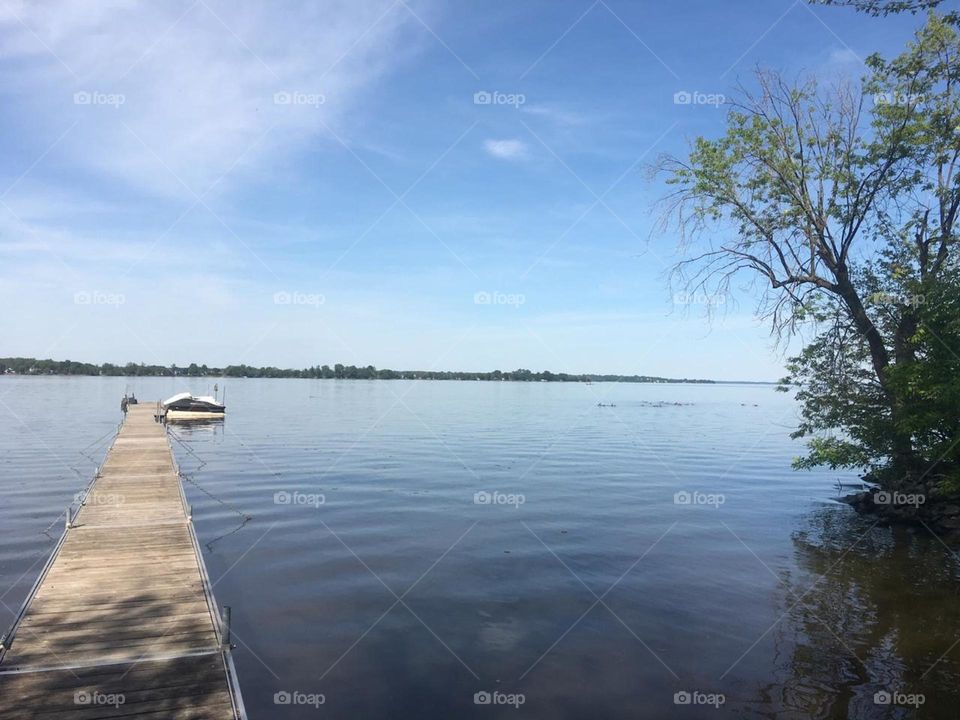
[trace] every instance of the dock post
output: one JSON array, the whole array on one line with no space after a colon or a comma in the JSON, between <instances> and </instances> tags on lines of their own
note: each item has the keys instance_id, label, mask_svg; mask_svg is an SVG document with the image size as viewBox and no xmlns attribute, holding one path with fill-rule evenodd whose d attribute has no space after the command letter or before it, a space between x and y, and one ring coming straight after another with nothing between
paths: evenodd
<instances>
[{"instance_id":1,"label":"dock post","mask_svg":"<svg viewBox=\"0 0 960 720\"><path fill-rule=\"evenodd\" d=\"M222 644L224 650L229 650L231 647L231 609L229 605L224 605L222 613Z\"/></svg>"},{"instance_id":2,"label":"dock post","mask_svg":"<svg viewBox=\"0 0 960 720\"><path fill-rule=\"evenodd\" d=\"M67 506L65 513L65 530L69 530L73 527L72 520L73 520L71 506Z\"/></svg>"}]
</instances>

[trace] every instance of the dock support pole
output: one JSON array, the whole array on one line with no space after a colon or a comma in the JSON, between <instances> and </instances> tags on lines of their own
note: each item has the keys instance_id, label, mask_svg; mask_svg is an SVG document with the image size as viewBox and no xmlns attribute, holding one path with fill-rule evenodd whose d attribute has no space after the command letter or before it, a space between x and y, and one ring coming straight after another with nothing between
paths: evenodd
<instances>
[{"instance_id":1,"label":"dock support pole","mask_svg":"<svg viewBox=\"0 0 960 720\"><path fill-rule=\"evenodd\" d=\"M67 506L65 516L65 529L68 530L73 527L72 519L73 521L71 506Z\"/></svg>"},{"instance_id":2,"label":"dock support pole","mask_svg":"<svg viewBox=\"0 0 960 720\"><path fill-rule=\"evenodd\" d=\"M229 650L231 647L231 607L225 604L222 611L222 645L224 650Z\"/></svg>"}]
</instances>

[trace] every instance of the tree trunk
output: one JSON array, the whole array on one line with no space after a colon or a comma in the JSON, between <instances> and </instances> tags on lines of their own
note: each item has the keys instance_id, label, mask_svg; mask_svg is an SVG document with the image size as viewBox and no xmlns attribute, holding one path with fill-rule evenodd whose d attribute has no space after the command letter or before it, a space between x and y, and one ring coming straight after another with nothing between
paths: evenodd
<instances>
[{"instance_id":1,"label":"tree trunk","mask_svg":"<svg viewBox=\"0 0 960 720\"><path fill-rule=\"evenodd\" d=\"M894 361L898 367L904 367L916 361L915 350L912 339L918 330L919 323L915 313L905 307L901 312L894 336ZM909 432L896 432L894 439L896 443L894 447L897 472L902 474L906 484L912 484L921 474L919 459L916 455ZM910 391L905 388L896 394L897 415L901 417L910 398L906 394Z\"/></svg>"},{"instance_id":2,"label":"tree trunk","mask_svg":"<svg viewBox=\"0 0 960 720\"><path fill-rule=\"evenodd\" d=\"M836 272L837 282L837 292L844 302L858 331L865 339L868 345L873 369L886 398L890 414L891 434L892 486L898 488L911 486L916 477L917 461L910 432L902 430L902 419L904 412L903 399L897 389L893 387L889 379L890 356L880 332L867 313L862 301L845 268L840 267ZM905 350L908 343L902 343Z\"/></svg>"}]
</instances>

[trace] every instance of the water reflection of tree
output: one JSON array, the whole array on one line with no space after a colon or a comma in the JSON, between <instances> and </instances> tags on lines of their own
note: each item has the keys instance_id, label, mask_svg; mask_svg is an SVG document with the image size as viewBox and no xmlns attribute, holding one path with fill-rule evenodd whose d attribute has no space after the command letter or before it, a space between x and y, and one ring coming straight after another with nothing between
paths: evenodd
<instances>
[{"instance_id":1,"label":"water reflection of tree","mask_svg":"<svg viewBox=\"0 0 960 720\"><path fill-rule=\"evenodd\" d=\"M917 715L912 708L876 705L873 694L883 690L925 694L926 701L919 714L925 717L954 717L960 702L960 645L949 649L960 636L960 575L956 558L930 534L912 534L875 526L839 507L824 508L809 518L802 530L793 535L797 573L784 579L783 619L774 630L777 680L762 691L765 706L780 709L776 717L819 718L905 718Z\"/></svg>"}]
</instances>

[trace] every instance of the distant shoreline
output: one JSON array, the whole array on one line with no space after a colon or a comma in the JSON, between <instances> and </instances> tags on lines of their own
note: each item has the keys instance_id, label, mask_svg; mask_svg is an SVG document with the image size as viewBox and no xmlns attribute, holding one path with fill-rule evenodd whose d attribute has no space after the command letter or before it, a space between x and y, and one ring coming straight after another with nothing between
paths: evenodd
<instances>
[{"instance_id":1,"label":"distant shoreline","mask_svg":"<svg viewBox=\"0 0 960 720\"><path fill-rule=\"evenodd\" d=\"M99 364L31 358L0 358L0 376L34 377L41 376L170 377L204 377L221 379L270 378L371 380L431 380L504 382L551 382L578 383L608 382L658 384L741 384L774 385L778 383L766 381L738 381L663 377L640 375L555 373L550 371L531 371L523 368L512 371L492 371L484 372L378 369L373 366L333 365L318 365L300 369L235 365L218 368L193 363L186 367L149 365L129 363L121 366L109 363Z\"/></svg>"}]
</instances>

